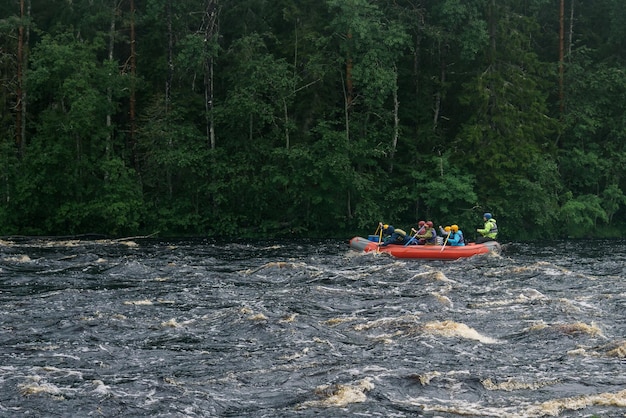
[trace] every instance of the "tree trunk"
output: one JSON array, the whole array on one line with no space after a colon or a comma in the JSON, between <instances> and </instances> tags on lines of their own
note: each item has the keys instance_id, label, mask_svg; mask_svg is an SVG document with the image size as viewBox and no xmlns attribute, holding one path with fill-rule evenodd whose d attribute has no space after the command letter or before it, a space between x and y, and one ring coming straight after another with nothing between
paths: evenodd
<instances>
[{"instance_id":1,"label":"tree trunk","mask_svg":"<svg viewBox=\"0 0 626 418\"><path fill-rule=\"evenodd\" d=\"M352 73L353 63L349 52L346 62L346 91L344 92L345 106L344 110L345 112L346 141L350 143L350 129L349 116L351 109L353 98L353 84ZM348 32L347 37L349 43L352 38L352 34Z\"/></svg>"},{"instance_id":2,"label":"tree trunk","mask_svg":"<svg viewBox=\"0 0 626 418\"><path fill-rule=\"evenodd\" d=\"M391 151L390 160L391 162L389 171L390 175L393 171L394 165L394 157L396 152L399 135L399 110L398 87L398 73L397 69L394 64L394 79L393 100L394 105L393 116L393 134Z\"/></svg>"},{"instance_id":3,"label":"tree trunk","mask_svg":"<svg viewBox=\"0 0 626 418\"><path fill-rule=\"evenodd\" d=\"M249 115L249 141L252 141L253 139L253 116L251 112Z\"/></svg>"},{"instance_id":4,"label":"tree trunk","mask_svg":"<svg viewBox=\"0 0 626 418\"><path fill-rule=\"evenodd\" d=\"M433 130L437 130L438 123L440 116L441 109L442 91L445 85L446 77L447 66L446 61L446 46L439 45L440 67L440 86L437 91L435 95L435 99L433 121Z\"/></svg>"},{"instance_id":5,"label":"tree trunk","mask_svg":"<svg viewBox=\"0 0 626 418\"><path fill-rule=\"evenodd\" d=\"M495 63L496 55L496 28L497 24L496 13L496 0L491 0L489 6L489 31L490 43L489 64L492 65Z\"/></svg>"},{"instance_id":6,"label":"tree trunk","mask_svg":"<svg viewBox=\"0 0 626 418\"><path fill-rule=\"evenodd\" d=\"M283 100L283 107L285 126L284 125L285 133L285 145L286 149L290 149L289 125L288 123L289 119L289 118L287 102L286 98L283 97L282 102Z\"/></svg>"},{"instance_id":7,"label":"tree trunk","mask_svg":"<svg viewBox=\"0 0 626 418\"><path fill-rule=\"evenodd\" d=\"M167 56L167 71L165 87L165 112L166 116L169 114L171 102L171 92L173 77L173 39L172 16L172 0L167 0L166 5L166 9L167 31L168 35Z\"/></svg>"},{"instance_id":8,"label":"tree trunk","mask_svg":"<svg viewBox=\"0 0 626 418\"><path fill-rule=\"evenodd\" d=\"M351 98L346 86L344 82L342 84L344 91L344 108L345 128L346 142L349 143L350 141L350 118L349 116L350 112L350 108Z\"/></svg>"},{"instance_id":9,"label":"tree trunk","mask_svg":"<svg viewBox=\"0 0 626 418\"><path fill-rule=\"evenodd\" d=\"M16 115L16 129L15 142L20 156L24 154L25 138L25 101L26 93L24 88L25 82L25 70L26 64L25 43L26 39L24 23L26 19L25 10L25 0L20 0L20 24L18 30L17 61L17 70ZM30 2L29 0L28 10L30 14Z\"/></svg>"},{"instance_id":10,"label":"tree trunk","mask_svg":"<svg viewBox=\"0 0 626 418\"><path fill-rule=\"evenodd\" d=\"M172 14L172 0L167 0L166 5L167 33L168 31L168 43L167 50L168 64L165 89L165 114L166 124L169 124L168 120L171 104L171 91L173 79L173 41ZM173 193L172 174L169 165L166 170L168 196L171 200ZM173 145L171 136L168 133L167 145L170 150Z\"/></svg>"},{"instance_id":11,"label":"tree trunk","mask_svg":"<svg viewBox=\"0 0 626 418\"><path fill-rule=\"evenodd\" d=\"M208 49L212 41L216 39L218 33L217 16L217 0L207 0L205 16L206 21L205 26L204 39L206 48L205 51L205 110L206 120L205 118L207 139L211 150L215 149L216 145L213 110L214 92L213 85L214 87L214 59L212 50Z\"/></svg>"},{"instance_id":12,"label":"tree trunk","mask_svg":"<svg viewBox=\"0 0 626 418\"><path fill-rule=\"evenodd\" d=\"M111 16L109 32L108 61L112 62L114 58L115 28L116 30L116 17L118 13L118 9L119 5L116 0L113 0L113 6ZM111 140L112 142L112 133L111 129L112 123L112 117L110 111L106 114L106 124L108 133L105 148L105 155L107 159L110 158L110 155L112 147ZM112 89L109 85L107 88L107 100L109 104L109 108L111 108L112 100Z\"/></svg>"},{"instance_id":13,"label":"tree trunk","mask_svg":"<svg viewBox=\"0 0 626 418\"><path fill-rule=\"evenodd\" d=\"M295 84L298 62L298 40L299 42L298 34L299 36L298 29L299 20L297 17L294 26L294 49L293 72L294 87L291 94L295 95L296 91ZM284 128L285 132L285 146L288 150L290 147L289 119L287 101L285 97L283 97Z\"/></svg>"},{"instance_id":14,"label":"tree trunk","mask_svg":"<svg viewBox=\"0 0 626 418\"><path fill-rule=\"evenodd\" d=\"M559 17L559 105L560 117L563 118L564 108L564 44L564 6L565 0L560 0Z\"/></svg>"},{"instance_id":15,"label":"tree trunk","mask_svg":"<svg viewBox=\"0 0 626 418\"><path fill-rule=\"evenodd\" d=\"M488 63L489 67L488 71L492 73L496 71L496 39L497 31L496 2L495 0L491 0L489 4L489 24L490 48L488 56ZM495 88L492 76L489 79L489 103L488 114L490 118L489 125L492 125L494 113L497 107L497 97L495 93Z\"/></svg>"},{"instance_id":16,"label":"tree trunk","mask_svg":"<svg viewBox=\"0 0 626 418\"><path fill-rule=\"evenodd\" d=\"M135 168L139 173L136 152L136 73L136 45L135 22L135 7L134 0L130 0L130 67L131 76L130 85L129 119L130 125L129 146L132 162Z\"/></svg>"},{"instance_id":17,"label":"tree trunk","mask_svg":"<svg viewBox=\"0 0 626 418\"><path fill-rule=\"evenodd\" d=\"M570 21L568 37L568 52L566 56L571 57L572 49L573 35L574 15L574 6L575 0L571 0L570 17Z\"/></svg>"},{"instance_id":18,"label":"tree trunk","mask_svg":"<svg viewBox=\"0 0 626 418\"><path fill-rule=\"evenodd\" d=\"M420 67L420 57L421 35L418 33L415 40L415 48L413 56L413 74L415 82L415 108L419 110L419 99L420 87L419 83ZM416 120L415 127L416 139L419 139L419 115L414 119Z\"/></svg>"},{"instance_id":19,"label":"tree trunk","mask_svg":"<svg viewBox=\"0 0 626 418\"><path fill-rule=\"evenodd\" d=\"M415 82L415 108L419 110L419 101L420 87L419 78L421 71L420 61L421 43L422 38L419 32L419 27L415 39L415 48L413 56L413 74ZM416 115L415 120L415 135L416 149L420 149L420 130L419 115ZM419 196L415 196L414 217L418 219L419 213ZM413 161L417 160L417 156L413 156Z\"/></svg>"}]
</instances>

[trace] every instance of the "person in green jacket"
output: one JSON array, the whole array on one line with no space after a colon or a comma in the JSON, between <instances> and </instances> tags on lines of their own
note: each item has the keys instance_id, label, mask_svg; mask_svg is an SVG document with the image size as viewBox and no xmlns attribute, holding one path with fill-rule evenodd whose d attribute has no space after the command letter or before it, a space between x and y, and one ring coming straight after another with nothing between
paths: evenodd
<instances>
[{"instance_id":1,"label":"person in green jacket","mask_svg":"<svg viewBox=\"0 0 626 418\"><path fill-rule=\"evenodd\" d=\"M481 236L476 239L476 243L482 243L490 241L494 241L497 239L498 229L496 221L493 217L491 213L484 213L483 217L484 225L483 229L477 229L477 231Z\"/></svg>"}]
</instances>

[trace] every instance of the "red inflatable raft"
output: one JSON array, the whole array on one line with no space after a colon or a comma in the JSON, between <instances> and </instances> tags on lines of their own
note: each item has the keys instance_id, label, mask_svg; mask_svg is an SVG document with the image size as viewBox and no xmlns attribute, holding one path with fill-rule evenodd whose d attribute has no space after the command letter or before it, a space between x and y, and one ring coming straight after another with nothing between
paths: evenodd
<instances>
[{"instance_id":1,"label":"red inflatable raft","mask_svg":"<svg viewBox=\"0 0 626 418\"><path fill-rule=\"evenodd\" d=\"M493 241L480 244L472 243L468 243L464 246L419 245L407 245L392 244L385 246L379 246L377 242L372 241L366 238L357 236L350 240L350 247L358 251L387 253L397 258L436 260L453 260L470 257L481 254L494 253L499 253L501 248L499 242Z\"/></svg>"}]
</instances>

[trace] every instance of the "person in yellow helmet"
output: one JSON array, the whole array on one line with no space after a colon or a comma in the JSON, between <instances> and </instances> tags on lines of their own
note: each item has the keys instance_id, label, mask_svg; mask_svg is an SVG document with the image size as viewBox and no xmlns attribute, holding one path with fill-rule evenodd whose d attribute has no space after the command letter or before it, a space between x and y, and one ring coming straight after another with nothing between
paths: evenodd
<instances>
[{"instance_id":1,"label":"person in yellow helmet","mask_svg":"<svg viewBox=\"0 0 626 418\"><path fill-rule=\"evenodd\" d=\"M384 239L380 246L386 246L392 244L404 244L408 241L407 235L405 231L399 228L395 228L391 225L385 224L383 227L383 235Z\"/></svg>"},{"instance_id":2,"label":"person in yellow helmet","mask_svg":"<svg viewBox=\"0 0 626 418\"><path fill-rule=\"evenodd\" d=\"M441 225L437 228L439 229L439 233L436 241L437 245L447 245L447 240L448 240L451 233L451 227L448 225L444 227L443 228Z\"/></svg>"},{"instance_id":3,"label":"person in yellow helmet","mask_svg":"<svg viewBox=\"0 0 626 418\"><path fill-rule=\"evenodd\" d=\"M464 238L463 233L459 228L459 226L455 224L453 224L450 228L450 235L448 239L448 245L455 246L465 246Z\"/></svg>"},{"instance_id":4,"label":"person in yellow helmet","mask_svg":"<svg viewBox=\"0 0 626 418\"><path fill-rule=\"evenodd\" d=\"M439 230L441 235L444 239L443 243L447 245L454 246L465 246L463 232L460 230L458 225L454 224L443 228L439 225Z\"/></svg>"}]
</instances>

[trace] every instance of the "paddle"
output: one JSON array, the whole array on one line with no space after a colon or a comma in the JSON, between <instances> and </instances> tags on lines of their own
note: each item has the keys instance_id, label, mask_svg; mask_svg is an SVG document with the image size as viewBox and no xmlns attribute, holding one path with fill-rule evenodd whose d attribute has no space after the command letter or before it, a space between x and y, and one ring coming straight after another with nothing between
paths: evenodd
<instances>
[{"instance_id":1,"label":"paddle","mask_svg":"<svg viewBox=\"0 0 626 418\"><path fill-rule=\"evenodd\" d=\"M411 228L411 232L415 232L415 233L404 246L406 247L407 246L412 242L415 241L416 236L417 236L419 231L417 231L413 228Z\"/></svg>"},{"instance_id":2,"label":"paddle","mask_svg":"<svg viewBox=\"0 0 626 418\"><path fill-rule=\"evenodd\" d=\"M448 232L448 235L447 235L445 240L442 246L442 249L439 251L442 252L446 246L448 239L450 236L450 232Z\"/></svg>"},{"instance_id":3,"label":"paddle","mask_svg":"<svg viewBox=\"0 0 626 418\"><path fill-rule=\"evenodd\" d=\"M380 253L380 246L382 245L383 233L383 223L381 222L379 222L378 226L374 235L378 235L378 241L376 244L376 253Z\"/></svg>"}]
</instances>

